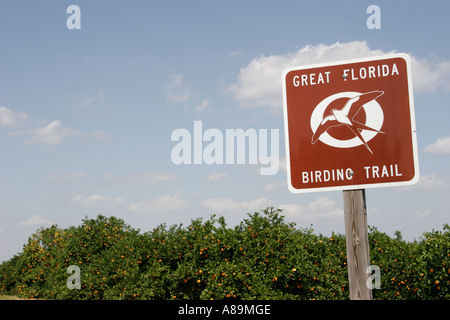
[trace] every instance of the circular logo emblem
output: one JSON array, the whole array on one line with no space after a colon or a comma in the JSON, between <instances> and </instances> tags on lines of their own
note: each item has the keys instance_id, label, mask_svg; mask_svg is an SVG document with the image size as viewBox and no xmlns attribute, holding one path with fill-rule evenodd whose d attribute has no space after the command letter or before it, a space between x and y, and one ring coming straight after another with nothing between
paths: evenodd
<instances>
[{"instance_id":1,"label":"circular logo emblem","mask_svg":"<svg viewBox=\"0 0 450 320\"><path fill-rule=\"evenodd\" d=\"M380 130L383 124L384 118L383 110L380 105L375 99L382 95L384 91L374 91L366 93L354 92L347 91L334 94L322 100L315 108L311 115L310 123L313 134L311 141L314 145L318 139L323 143L332 147L339 148L351 148L363 145L372 153L367 143L371 140L379 133L384 133ZM335 133L336 129L330 131L329 128L340 127L347 131L347 135L342 136Z\"/></svg>"}]
</instances>

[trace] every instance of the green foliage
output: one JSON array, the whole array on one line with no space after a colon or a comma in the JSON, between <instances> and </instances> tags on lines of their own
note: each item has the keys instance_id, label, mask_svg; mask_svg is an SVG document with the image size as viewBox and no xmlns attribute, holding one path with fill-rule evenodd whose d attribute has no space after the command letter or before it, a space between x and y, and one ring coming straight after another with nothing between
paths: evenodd
<instances>
[{"instance_id":1,"label":"green foliage","mask_svg":"<svg viewBox=\"0 0 450 320\"><path fill-rule=\"evenodd\" d=\"M63 229L54 226L39 229L29 239L22 252L0 265L0 295L15 295L22 298L61 299L258 299L349 299L348 288L345 236L337 234L328 237L313 234L311 229L299 229L293 224L286 223L279 209L268 208L259 213L251 214L234 228L227 227L224 218L213 216L208 220L193 219L188 227L161 225L151 231L142 234L115 217L105 217L100 215L95 219L84 219L80 226ZM369 228L369 240L371 264L379 266L381 271L381 288L373 291L374 299L450 299L450 226L445 225L444 230L425 233L421 240L410 243L404 241L398 231L394 239L374 228ZM67 288L67 281L71 274L67 273L67 268L72 265L80 267L81 289L71 289Z\"/></svg>"}]
</instances>

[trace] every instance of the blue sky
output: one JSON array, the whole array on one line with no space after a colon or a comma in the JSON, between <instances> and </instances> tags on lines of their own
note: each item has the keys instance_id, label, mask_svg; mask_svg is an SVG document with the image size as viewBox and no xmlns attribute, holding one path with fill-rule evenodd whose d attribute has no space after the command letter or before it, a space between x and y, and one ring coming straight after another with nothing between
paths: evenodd
<instances>
[{"instance_id":1,"label":"blue sky","mask_svg":"<svg viewBox=\"0 0 450 320\"><path fill-rule=\"evenodd\" d=\"M145 232L164 222L168 225L190 222L193 218L223 215L230 226L242 221L248 212L259 211L267 206L282 207L287 220L305 228L312 224L316 233L345 232L341 191L293 195L287 190L286 179L281 77L283 70L294 63L307 64L401 52L411 55L421 180L416 186L367 189L368 223L392 235L398 229L408 241L420 237L423 232L438 229L449 222L450 160L450 130L448 125L450 89L450 44L446 39L450 31L448 19L450 3L442 1L431 4L421 1L193 1L1 1L0 8L0 140L3 151L0 161L0 261L8 259L21 250L28 237L40 227L55 224L62 227L80 224L85 216L114 215ZM195 120L202 121L203 129L279 129L280 169L276 175L259 175L260 165L175 165L171 160L171 150L177 144L171 140L171 133L179 127L192 132ZM367 6L377 4L381 11L381 29L369 30L366 26ZM77 4L81 11L81 29L68 30L66 7Z\"/></svg>"}]
</instances>

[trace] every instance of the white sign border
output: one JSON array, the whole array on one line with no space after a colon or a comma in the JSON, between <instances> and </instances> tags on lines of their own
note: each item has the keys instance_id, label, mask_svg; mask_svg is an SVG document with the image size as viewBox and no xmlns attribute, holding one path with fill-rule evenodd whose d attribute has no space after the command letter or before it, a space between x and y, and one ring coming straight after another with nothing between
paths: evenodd
<instances>
[{"instance_id":1,"label":"white sign border","mask_svg":"<svg viewBox=\"0 0 450 320\"><path fill-rule=\"evenodd\" d=\"M411 185L415 184L420 180L419 165L417 143L417 134L415 117L412 78L410 56L405 53L396 53L392 54L382 55L362 58L358 58L324 63L311 64L297 67L290 67L285 69L282 74L283 105L285 137L286 162L287 180L288 188L291 193L309 193L316 192L337 191L363 189L368 188L395 187ZM328 187L307 188L297 189L292 186L289 141L289 132L288 125L287 104L286 77L288 72L321 67L327 67L348 64L384 60L394 58L401 58L405 60L406 64L408 89L410 112L412 139L413 158L414 168L414 176L411 180L396 182L386 182Z\"/></svg>"}]
</instances>

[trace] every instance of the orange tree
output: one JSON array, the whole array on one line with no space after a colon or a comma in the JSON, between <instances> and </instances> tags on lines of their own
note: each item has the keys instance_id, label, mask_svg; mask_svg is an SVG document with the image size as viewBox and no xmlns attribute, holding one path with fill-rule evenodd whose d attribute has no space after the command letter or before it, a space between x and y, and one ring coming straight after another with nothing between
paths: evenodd
<instances>
[{"instance_id":1,"label":"orange tree","mask_svg":"<svg viewBox=\"0 0 450 320\"><path fill-rule=\"evenodd\" d=\"M37 298L46 295L48 287L49 277L53 270L60 267L57 258L59 250L63 244L59 241L62 230L53 225L52 227L44 229L40 229L28 239L28 243L24 245L23 252L13 258L16 262L14 265L16 273L12 275L9 280L11 285L18 294L31 298Z\"/></svg>"},{"instance_id":2,"label":"orange tree","mask_svg":"<svg viewBox=\"0 0 450 320\"><path fill-rule=\"evenodd\" d=\"M443 231L434 231L424 233L424 239L420 245L420 256L418 257L422 263L420 265L419 278L422 285L420 287L421 289L418 295L425 298L430 297L438 299L450 299L450 226L445 223Z\"/></svg>"},{"instance_id":3,"label":"orange tree","mask_svg":"<svg viewBox=\"0 0 450 320\"><path fill-rule=\"evenodd\" d=\"M81 290L67 290L66 281L59 281L60 293L63 298L84 299L103 299L105 294L113 289L116 284L121 282L126 274L122 270L128 270L128 266L124 266L119 259L120 255L129 255L123 247L116 248L116 247L133 239L138 235L138 231L125 224L123 220L112 217L108 218L100 215L95 219L84 219L82 225L77 228L73 228L64 250L61 251L59 256L64 262L66 268L71 265L76 265L80 267L81 277ZM64 273L64 278L67 279L68 275Z\"/></svg>"},{"instance_id":4,"label":"orange tree","mask_svg":"<svg viewBox=\"0 0 450 320\"><path fill-rule=\"evenodd\" d=\"M396 238L391 238L387 234L379 232L376 228L371 228L369 235L370 255L371 263L380 267L381 273L381 286L380 290L373 290L374 299L450 299L450 236L448 224L445 224L443 233L440 231L426 232L421 240L410 243L403 241L400 232L396 231Z\"/></svg>"},{"instance_id":5,"label":"orange tree","mask_svg":"<svg viewBox=\"0 0 450 320\"><path fill-rule=\"evenodd\" d=\"M95 219L85 218L80 226L63 229L54 226L40 229L30 237L20 253L0 265L0 294L16 295L25 298L66 299L348 299L348 290L345 237L334 233L329 237L314 234L311 228L299 229L292 223L285 222L280 210L267 208L261 212L250 214L238 225L232 228L227 226L223 217L211 216L208 220L194 219L188 226L176 225L169 227L161 225L148 232L142 233L126 224L120 219L100 215ZM404 242L398 232L394 238L371 227L369 231L370 257L371 263L381 268L381 288L373 291L374 299L450 299L449 263L450 255L450 226L445 225L444 230L427 233L419 241ZM70 275L66 270L72 265L79 266L81 289L68 289L67 282Z\"/></svg>"}]
</instances>

